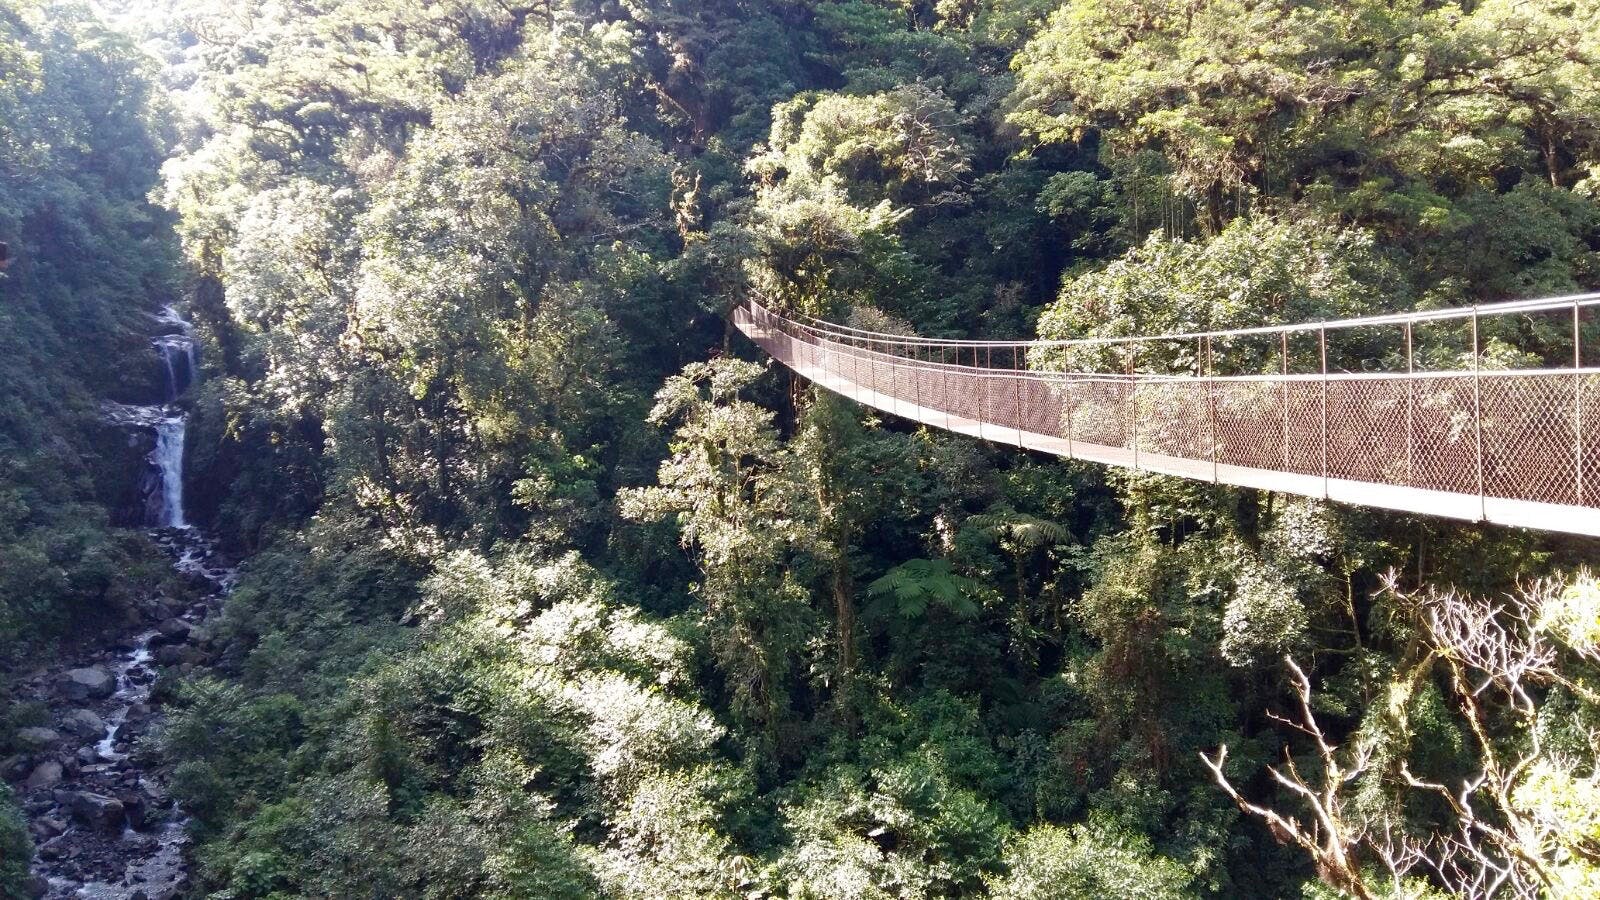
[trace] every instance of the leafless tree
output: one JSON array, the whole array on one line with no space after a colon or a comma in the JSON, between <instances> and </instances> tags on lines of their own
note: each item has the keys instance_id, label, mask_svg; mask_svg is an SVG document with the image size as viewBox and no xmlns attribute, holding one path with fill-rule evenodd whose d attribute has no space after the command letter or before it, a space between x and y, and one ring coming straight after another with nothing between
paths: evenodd
<instances>
[{"instance_id":1,"label":"leafless tree","mask_svg":"<svg viewBox=\"0 0 1600 900\"><path fill-rule=\"evenodd\" d=\"M1514 794L1537 764L1593 780L1600 743L1592 734L1586 760L1565 760L1548 752L1537 720L1540 704L1551 687L1561 685L1591 703L1600 699L1582 682L1568 675L1571 663L1600 663L1595 645L1576 646L1552 633L1551 622L1561 613L1564 582L1536 581L1499 603L1451 592L1404 593L1391 575L1384 591L1413 614L1423 630L1427 651L1417 666L1442 668L1457 709L1473 738L1480 771L1453 786L1418 778L1400 755L1392 787L1439 797L1452 816L1452 827L1420 835L1407 829L1396 813L1352 813L1345 793L1362 776L1382 777L1389 773L1374 771L1376 737L1359 731L1346 748L1335 746L1314 719L1310 679L1292 659L1286 659L1300 707L1296 719L1269 715L1312 740L1322 771L1308 779L1285 751L1285 764L1267 769L1275 782L1310 808L1310 820L1244 799L1224 771L1228 747L1202 758L1220 787L1247 813L1262 820L1279 840L1298 844L1310 854L1323 881L1358 898L1376 897L1373 871L1388 874L1387 896L1408 897L1407 875L1423 875L1460 897L1532 898L1548 895L1557 887L1551 869L1569 836L1559 818L1515 801ZM1600 859L1600 847L1581 847L1581 855Z\"/></svg>"}]
</instances>

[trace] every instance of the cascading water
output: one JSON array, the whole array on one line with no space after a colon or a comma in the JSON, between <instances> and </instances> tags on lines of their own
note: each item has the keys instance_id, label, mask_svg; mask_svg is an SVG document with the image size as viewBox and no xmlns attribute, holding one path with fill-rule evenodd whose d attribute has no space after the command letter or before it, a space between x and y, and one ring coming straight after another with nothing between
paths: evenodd
<instances>
[{"instance_id":1,"label":"cascading water","mask_svg":"<svg viewBox=\"0 0 1600 900\"><path fill-rule=\"evenodd\" d=\"M194 343L186 332L178 335L164 335L154 339L153 344L162 360L165 372L166 402L173 402L186 390L193 380L195 368ZM188 323L181 323L186 327Z\"/></svg>"},{"instance_id":2,"label":"cascading water","mask_svg":"<svg viewBox=\"0 0 1600 900\"><path fill-rule=\"evenodd\" d=\"M143 622L139 631L71 663L63 659L24 684L28 696L51 707L53 729L34 729L51 737L38 754L4 761L0 771L23 797L37 846L28 892L45 900L169 900L188 891L187 818L168 790L167 772L136 751L137 743L161 727L160 699L151 693L160 669L186 666L204 657L198 633L232 588L238 575L219 552L216 541L186 522L182 471L188 415L178 403L197 378L195 344L188 324L169 307L159 315L152 343L163 373L159 402L148 405L103 404L106 419L129 430L134 446L150 446L141 480L142 508L127 511L155 530L151 533L188 585L209 584L203 599L161 592L140 599L130 610Z\"/></svg>"},{"instance_id":3,"label":"cascading water","mask_svg":"<svg viewBox=\"0 0 1600 900\"><path fill-rule=\"evenodd\" d=\"M157 527L172 528L187 528L183 505L183 473L182 469L186 430L186 413L160 419L156 425L156 444L148 458L154 469L154 482L147 497L146 508L146 522Z\"/></svg>"},{"instance_id":4,"label":"cascading water","mask_svg":"<svg viewBox=\"0 0 1600 900\"><path fill-rule=\"evenodd\" d=\"M148 406L106 404L107 417L120 424L150 430L155 436L154 447L146 458L148 467L141 481L143 496L143 524L159 528L188 528L183 501L183 461L188 414L173 404L194 382L197 371L195 348L190 325L168 306L155 319L160 326L176 330L152 338L152 345L162 363L163 379L163 404Z\"/></svg>"}]
</instances>

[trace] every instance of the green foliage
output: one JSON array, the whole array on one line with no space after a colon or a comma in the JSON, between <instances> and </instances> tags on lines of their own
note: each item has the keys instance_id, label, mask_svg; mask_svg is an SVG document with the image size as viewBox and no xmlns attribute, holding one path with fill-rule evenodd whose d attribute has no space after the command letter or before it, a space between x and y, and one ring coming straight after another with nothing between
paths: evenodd
<instances>
[{"instance_id":1,"label":"green foliage","mask_svg":"<svg viewBox=\"0 0 1600 900\"><path fill-rule=\"evenodd\" d=\"M1153 237L1104 269L1079 276L1062 286L1060 299L1040 317L1040 334L1055 338L1193 332L1348 317L1383 308L1406 308L1410 292L1394 263L1379 251L1374 235L1302 214L1237 219L1213 240L1188 242ZM1216 351L1210 365L1218 374L1263 372L1284 365L1278 346L1268 341L1250 341ZM1175 343L1137 361L1142 372L1190 373L1203 363L1197 345ZM1334 344L1328 365L1359 368L1359 360L1384 352L1357 342ZM1096 351L1040 365L1117 366L1109 351ZM1290 371L1315 370L1314 347L1295 346Z\"/></svg>"},{"instance_id":2,"label":"green foliage","mask_svg":"<svg viewBox=\"0 0 1600 900\"><path fill-rule=\"evenodd\" d=\"M1397 785L1397 765L1452 784L1486 766L1448 683L1417 661L1422 612L1378 590L1382 573L1492 593L1586 559L1591 547L1040 459L883 419L759 364L718 315L747 296L870 328L962 337L1074 337L1242 327L1596 286L1599 267L1594 3L1431 5L1049 0L553 0L549 4L356 0L229 9L208 0L170 0L154 13L128 3L188 121L157 193L176 217L209 376L194 399L197 510L249 557L245 581L207 631L219 662L177 686L162 744L198 833L196 890L223 896L878 897L1297 896L1318 874L1217 792L1196 753L1230 742L1236 763L1269 764L1304 747L1258 712L1295 702L1277 660L1307 653L1331 735L1378 734L1387 777L1362 781L1361 808L1401 811L1420 834L1443 814ZM34 38L45 7L13 4L0 36L0 117L0 160L21 172L55 154L54 206L111 229L49 223L62 252L35 242L0 290L29 281L39 300L0 309L0 450L0 603L14 622L104 596L134 549L109 547L84 500L103 460L45 464L53 435L132 383L83 367L62 385L35 373L80 336L96 359L123 360L121 309L166 283L165 252L133 253L158 154L125 116L78 115L109 96L144 110L142 72L65 68ZM1166 347L1136 365L1161 374L1278 372L1280 348L1266 342ZM1516 802L1581 837L1594 770L1532 765ZM1550 760L1587 759L1591 679L1575 675L1539 722ZM1527 323L1485 335L1495 364L1552 357L1566 335ZM1593 649L1590 596L1576 588L1543 624L1571 660ZM1330 347L1329 365L1359 371L1396 348L1355 334ZM1031 357L1035 366L1126 368L1111 352ZM1460 360L1458 335L1418 337L1423 361ZM81 273L64 259L99 240L91 260L142 260ZM0 186L0 240L26 216ZM1313 346L1292 346L1292 369L1318 365Z\"/></svg>"},{"instance_id":3,"label":"green foliage","mask_svg":"<svg viewBox=\"0 0 1600 900\"><path fill-rule=\"evenodd\" d=\"M910 560L896 566L868 586L869 593L890 602L889 610L905 618L915 618L924 614L931 604L942 607L960 618L971 618L979 612L979 604L972 598L983 595L984 588L981 582L956 574L948 560Z\"/></svg>"},{"instance_id":4,"label":"green foliage","mask_svg":"<svg viewBox=\"0 0 1600 900\"><path fill-rule=\"evenodd\" d=\"M662 464L658 486L631 490L622 497L623 514L638 519L676 518L684 546L696 555L705 578L697 587L703 601L714 654L730 677L733 708L743 721L760 729L771 749L787 716L793 650L804 642L809 618L804 590L794 577L792 557L812 537L801 492L785 470L786 456L779 443L770 412L737 396L760 372L759 367L730 359L688 366L683 375L671 377L659 393L650 419L657 423L680 422L672 441L673 455Z\"/></svg>"},{"instance_id":5,"label":"green foliage","mask_svg":"<svg viewBox=\"0 0 1600 900\"><path fill-rule=\"evenodd\" d=\"M774 875L783 891L791 896L811 898L834 897L873 898L909 895L934 897L958 895L976 888L981 873L996 866L1003 829L998 815L977 796L952 784L941 756L934 752L899 759L887 766L864 773L847 767L829 771L808 799L784 810L795 844L776 864Z\"/></svg>"},{"instance_id":6,"label":"green foliage","mask_svg":"<svg viewBox=\"0 0 1600 900\"><path fill-rule=\"evenodd\" d=\"M0 436L0 659L10 659L24 642L47 641L71 628L92 628L121 613L131 583L149 579L150 548L110 532L111 513L125 516L140 463L136 452L119 450L127 437L99 421L100 400L141 398L157 390L155 363L141 334L149 332L143 313L171 296L174 281L170 246L162 240L168 220L145 201L165 147L150 119L159 105L150 88L148 68L130 42L100 24L88 10L75 5L28 2L0 3L0 69L6 71L0 105L0 241L9 244L10 265L0 275Z\"/></svg>"},{"instance_id":7,"label":"green foliage","mask_svg":"<svg viewBox=\"0 0 1600 900\"><path fill-rule=\"evenodd\" d=\"M1008 847L1006 855L1007 875L989 879L990 895L1003 900L1045 900L1049 898L1080 900L1114 896L1144 900L1175 900L1189 896L1187 875L1180 866L1153 853L1143 836L1118 834L1101 825L1062 827L1043 825L1015 838Z\"/></svg>"},{"instance_id":8,"label":"green foliage","mask_svg":"<svg viewBox=\"0 0 1600 900\"><path fill-rule=\"evenodd\" d=\"M1596 54L1594 5L1485 3L1464 11L1413 4L1363 3L1332 10L1285 2L1257 4L1222 1L1191 6L1163 1L1085 2L1064 4L1013 63L1020 75L1011 120L1043 142L1076 140L1095 128L1108 153L1125 156L1152 148L1172 163L1172 188L1199 207L1202 229L1214 234L1231 215L1248 210L1250 194L1283 198L1309 193L1351 213L1429 229L1453 216L1453 201L1489 187L1509 167L1564 186L1583 178L1595 155L1597 134L1584 110L1592 108Z\"/></svg>"},{"instance_id":9,"label":"green foliage","mask_svg":"<svg viewBox=\"0 0 1600 900\"><path fill-rule=\"evenodd\" d=\"M24 884L29 874L28 862L33 856L33 846L20 810L16 806L9 786L0 785L0 894L8 898L20 898L28 896Z\"/></svg>"}]
</instances>

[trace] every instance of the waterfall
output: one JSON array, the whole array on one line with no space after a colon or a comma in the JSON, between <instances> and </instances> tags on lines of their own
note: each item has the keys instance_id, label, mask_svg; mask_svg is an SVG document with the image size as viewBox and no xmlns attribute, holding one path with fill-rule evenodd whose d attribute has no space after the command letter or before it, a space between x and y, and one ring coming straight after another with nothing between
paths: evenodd
<instances>
[{"instance_id":1,"label":"waterfall","mask_svg":"<svg viewBox=\"0 0 1600 900\"><path fill-rule=\"evenodd\" d=\"M154 339L153 344L162 361L164 368L165 400L170 403L176 400L192 383L195 369L193 340L186 335L165 335Z\"/></svg>"},{"instance_id":2,"label":"waterfall","mask_svg":"<svg viewBox=\"0 0 1600 900\"><path fill-rule=\"evenodd\" d=\"M147 500L147 524L170 528L187 528L183 505L183 461L187 414L179 414L162 419L156 426L156 444L148 458L157 472L156 483Z\"/></svg>"},{"instance_id":3,"label":"waterfall","mask_svg":"<svg viewBox=\"0 0 1600 900\"><path fill-rule=\"evenodd\" d=\"M117 424L154 434L154 447L146 457L147 467L140 483L143 500L143 523L158 528L188 528L183 500L183 464L188 414L175 403L194 382L197 375L196 352L190 324L181 318L170 306L153 319L166 330L150 340L161 364L163 377L161 403L147 406L134 406L112 403L103 404L107 419Z\"/></svg>"}]
</instances>

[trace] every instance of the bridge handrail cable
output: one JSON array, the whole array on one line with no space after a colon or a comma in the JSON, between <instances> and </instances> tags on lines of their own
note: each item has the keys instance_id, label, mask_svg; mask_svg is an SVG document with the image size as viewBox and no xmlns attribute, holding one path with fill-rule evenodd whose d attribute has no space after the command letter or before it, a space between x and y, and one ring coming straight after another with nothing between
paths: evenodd
<instances>
[{"instance_id":1,"label":"bridge handrail cable","mask_svg":"<svg viewBox=\"0 0 1600 900\"><path fill-rule=\"evenodd\" d=\"M821 336L833 336L895 345L1012 348L1066 348L1134 343L1179 342L1209 339L1280 334L1305 334L1365 327L1426 324L1447 321L1600 306L1600 292L1589 292L1556 297L1507 301L1469 306L1308 322L1258 326L1233 329L1126 336L1102 336L1064 339L1007 340L945 339L874 331L826 321L800 312L780 314L795 324Z\"/></svg>"}]
</instances>

